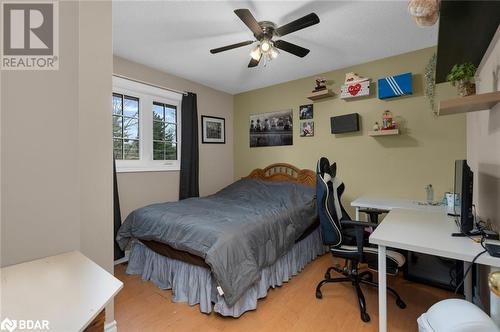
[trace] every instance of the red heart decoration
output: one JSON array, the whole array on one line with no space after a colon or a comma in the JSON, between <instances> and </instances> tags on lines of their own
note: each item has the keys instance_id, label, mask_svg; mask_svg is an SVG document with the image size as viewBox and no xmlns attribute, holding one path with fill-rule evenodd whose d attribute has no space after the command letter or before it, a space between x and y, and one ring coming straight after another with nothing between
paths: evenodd
<instances>
[{"instance_id":1,"label":"red heart decoration","mask_svg":"<svg viewBox=\"0 0 500 332\"><path fill-rule=\"evenodd\" d=\"M361 89L361 84L357 83L359 84L351 85L348 88L348 92L353 96L357 95Z\"/></svg>"}]
</instances>

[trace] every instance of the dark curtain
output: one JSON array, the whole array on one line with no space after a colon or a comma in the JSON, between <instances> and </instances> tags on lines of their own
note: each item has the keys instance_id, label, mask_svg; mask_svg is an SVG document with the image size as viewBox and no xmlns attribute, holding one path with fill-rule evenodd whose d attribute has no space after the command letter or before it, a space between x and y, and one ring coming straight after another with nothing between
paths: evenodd
<instances>
[{"instance_id":1,"label":"dark curtain","mask_svg":"<svg viewBox=\"0 0 500 332\"><path fill-rule=\"evenodd\" d=\"M116 241L117 232L121 225L121 216L119 199L117 182L116 169L116 163L113 157L113 189L114 219L114 261L124 257L124 251L121 250Z\"/></svg>"},{"instance_id":2,"label":"dark curtain","mask_svg":"<svg viewBox=\"0 0 500 332\"><path fill-rule=\"evenodd\" d=\"M198 125L197 102L197 95L194 93L188 93L183 95L182 101L181 132L181 153L180 176L179 200L191 197L199 197L199 163L198 140Z\"/></svg>"}]
</instances>

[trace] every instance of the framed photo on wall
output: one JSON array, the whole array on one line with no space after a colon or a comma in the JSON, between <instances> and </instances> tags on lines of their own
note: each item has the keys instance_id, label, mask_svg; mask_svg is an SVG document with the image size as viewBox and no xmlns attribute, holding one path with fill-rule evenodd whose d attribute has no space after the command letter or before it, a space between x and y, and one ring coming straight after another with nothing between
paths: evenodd
<instances>
[{"instance_id":1,"label":"framed photo on wall","mask_svg":"<svg viewBox=\"0 0 500 332\"><path fill-rule=\"evenodd\" d=\"M250 126L249 130L250 134L250 147L276 146L293 145L293 110L290 109L280 111L267 113L255 114L250 115Z\"/></svg>"},{"instance_id":2,"label":"framed photo on wall","mask_svg":"<svg viewBox=\"0 0 500 332\"><path fill-rule=\"evenodd\" d=\"M201 115L202 129L202 143L207 144L225 144L225 120L224 118Z\"/></svg>"},{"instance_id":3,"label":"framed photo on wall","mask_svg":"<svg viewBox=\"0 0 500 332\"><path fill-rule=\"evenodd\" d=\"M304 121L300 123L300 137L310 137L314 136L314 121Z\"/></svg>"},{"instance_id":4,"label":"framed photo on wall","mask_svg":"<svg viewBox=\"0 0 500 332\"><path fill-rule=\"evenodd\" d=\"M307 105L301 105L299 108L299 119L302 120L313 119L313 104L309 104Z\"/></svg>"}]
</instances>

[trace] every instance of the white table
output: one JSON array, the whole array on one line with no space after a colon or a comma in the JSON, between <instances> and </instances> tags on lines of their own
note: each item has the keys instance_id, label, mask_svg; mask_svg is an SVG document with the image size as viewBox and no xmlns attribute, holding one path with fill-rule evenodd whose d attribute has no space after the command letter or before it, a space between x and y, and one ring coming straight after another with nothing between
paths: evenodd
<instances>
[{"instance_id":1,"label":"white table","mask_svg":"<svg viewBox=\"0 0 500 332\"><path fill-rule=\"evenodd\" d=\"M382 210L390 210L398 208L403 209L417 210L428 211L444 211L445 207L444 205L430 205L423 201L403 199L387 198L373 197L367 196L363 196L358 198L351 202L351 206L355 207L356 211L356 220L360 221L360 209L367 208Z\"/></svg>"},{"instance_id":2,"label":"white table","mask_svg":"<svg viewBox=\"0 0 500 332\"><path fill-rule=\"evenodd\" d=\"M371 235L368 242L378 245L379 249L378 259L379 281L379 332L387 332L387 293L386 288L387 284L386 273L386 247L390 247L470 262L479 253L483 250L480 244L466 237L452 237L451 233L457 232L457 227L453 218L447 216L445 211L433 211L414 209L392 209ZM487 252L477 259L476 263L497 267L500 267L500 259L491 257Z\"/></svg>"},{"instance_id":3,"label":"white table","mask_svg":"<svg viewBox=\"0 0 500 332\"><path fill-rule=\"evenodd\" d=\"M367 196L361 196L351 202L351 206L356 207L356 220L361 220L360 211L362 209L374 209L390 211L393 209L401 209L416 210L434 212L443 212L447 211L445 205L430 205L423 201L404 199L375 197ZM469 274L465 277L464 284L464 295L467 300L472 301L473 292L472 287L472 281L471 274ZM468 262L464 262L464 271L466 271L470 264Z\"/></svg>"},{"instance_id":4,"label":"white table","mask_svg":"<svg viewBox=\"0 0 500 332\"><path fill-rule=\"evenodd\" d=\"M1 295L0 322L5 319L16 320L48 321L50 331L83 331L104 308L107 303L115 296L124 284L78 251L66 253L16 265L5 267L0 270L1 286Z\"/></svg>"}]
</instances>

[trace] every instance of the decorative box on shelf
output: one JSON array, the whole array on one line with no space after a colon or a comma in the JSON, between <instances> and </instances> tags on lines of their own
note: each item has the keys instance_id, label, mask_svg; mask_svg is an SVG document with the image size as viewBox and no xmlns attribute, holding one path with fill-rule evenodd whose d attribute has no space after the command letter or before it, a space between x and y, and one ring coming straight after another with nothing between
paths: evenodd
<instances>
[{"instance_id":1,"label":"decorative box on shelf","mask_svg":"<svg viewBox=\"0 0 500 332\"><path fill-rule=\"evenodd\" d=\"M412 95L412 74L410 72L399 75L389 76L378 80L378 99L386 99L408 95Z\"/></svg>"},{"instance_id":2,"label":"decorative box on shelf","mask_svg":"<svg viewBox=\"0 0 500 332\"><path fill-rule=\"evenodd\" d=\"M365 81L354 83L349 84L345 84L341 86L341 92L340 96L342 99L346 99L358 97L367 96L370 94L370 82L369 80L365 80Z\"/></svg>"},{"instance_id":3,"label":"decorative box on shelf","mask_svg":"<svg viewBox=\"0 0 500 332\"><path fill-rule=\"evenodd\" d=\"M334 96L334 93L329 89L322 89L324 90L315 91L310 94L307 98L314 101L315 100L317 100Z\"/></svg>"}]
</instances>

